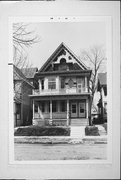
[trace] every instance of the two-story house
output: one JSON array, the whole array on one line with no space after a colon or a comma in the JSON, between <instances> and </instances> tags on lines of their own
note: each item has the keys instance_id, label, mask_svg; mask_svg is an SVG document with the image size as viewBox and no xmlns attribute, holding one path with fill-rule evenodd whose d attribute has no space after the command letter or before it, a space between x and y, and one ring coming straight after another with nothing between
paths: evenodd
<instances>
[{"instance_id":1,"label":"two-story house","mask_svg":"<svg viewBox=\"0 0 121 180\"><path fill-rule=\"evenodd\" d=\"M90 102L91 94L89 90L89 82L91 74L91 70L87 69L83 62L81 62L71 50L62 42L49 58L35 75L35 79L39 82L39 89L33 90L33 94L30 97L32 101L33 105L33 125L46 125L50 124L55 125L67 125L76 126L89 125L89 121L88 119L90 115Z\"/></svg>"}]
</instances>

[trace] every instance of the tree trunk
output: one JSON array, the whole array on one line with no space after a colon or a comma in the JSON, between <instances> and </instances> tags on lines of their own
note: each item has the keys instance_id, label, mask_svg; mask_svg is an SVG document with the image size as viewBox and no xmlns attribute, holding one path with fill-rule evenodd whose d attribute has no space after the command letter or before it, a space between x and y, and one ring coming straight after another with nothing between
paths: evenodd
<instances>
[{"instance_id":1,"label":"tree trunk","mask_svg":"<svg viewBox=\"0 0 121 180\"><path fill-rule=\"evenodd\" d=\"M91 98L90 96L90 111L89 122L89 126L92 126L93 125L92 120L92 116L91 112L93 100L94 95L93 94Z\"/></svg>"}]
</instances>

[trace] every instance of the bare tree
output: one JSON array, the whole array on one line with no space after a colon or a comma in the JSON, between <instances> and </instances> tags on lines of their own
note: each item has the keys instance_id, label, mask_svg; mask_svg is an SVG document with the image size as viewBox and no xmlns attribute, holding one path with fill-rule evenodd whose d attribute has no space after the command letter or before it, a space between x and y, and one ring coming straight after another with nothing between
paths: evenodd
<instances>
[{"instance_id":1,"label":"bare tree","mask_svg":"<svg viewBox=\"0 0 121 180\"><path fill-rule=\"evenodd\" d=\"M25 68L29 68L30 71L28 72L30 73L32 65L29 61L27 52L28 48L32 47L32 45L39 42L39 35L38 37L35 33L35 31L31 31L30 24L18 23L14 23L13 26L13 62L14 66L13 64L14 86L14 98L18 98L20 101L25 95L27 96L29 89L26 88L26 86L30 85L32 88L32 84L30 83L29 82L25 75L22 73L22 69Z\"/></svg>"},{"instance_id":2,"label":"bare tree","mask_svg":"<svg viewBox=\"0 0 121 180\"><path fill-rule=\"evenodd\" d=\"M89 66L89 67L92 71L92 73L90 81L90 86L91 96L92 94L91 98L90 111L91 111L93 103L94 95L97 88L97 80L98 72L100 72L104 69L105 69L106 58L105 55L105 51L103 47L104 46L94 46L88 50L84 50L81 52L81 56L80 59L85 62L86 65ZM91 116L89 119L89 123L90 125L92 124L91 121Z\"/></svg>"},{"instance_id":3,"label":"bare tree","mask_svg":"<svg viewBox=\"0 0 121 180\"><path fill-rule=\"evenodd\" d=\"M34 44L38 42L39 42L39 38L35 33L34 31L30 31L29 28L29 24L19 23L14 23L13 26L13 59L14 65L21 69L21 68L30 67L31 65L27 58L28 54L27 56L27 48L31 47Z\"/></svg>"}]
</instances>

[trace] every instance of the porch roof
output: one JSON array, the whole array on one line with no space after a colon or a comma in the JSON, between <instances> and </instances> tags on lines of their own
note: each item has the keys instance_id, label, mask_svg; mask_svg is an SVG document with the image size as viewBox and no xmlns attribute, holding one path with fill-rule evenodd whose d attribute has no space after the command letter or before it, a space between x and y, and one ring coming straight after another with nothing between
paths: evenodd
<instances>
[{"instance_id":1,"label":"porch roof","mask_svg":"<svg viewBox=\"0 0 121 180\"><path fill-rule=\"evenodd\" d=\"M44 95L46 94L40 95L29 95L30 98L34 99L38 98L36 99L40 99L45 100L43 99L48 100L52 99L50 100L55 99L78 99L83 97L84 98L90 97L91 95L91 93L83 93L79 94L81 93L77 93L75 94L48 94Z\"/></svg>"}]
</instances>

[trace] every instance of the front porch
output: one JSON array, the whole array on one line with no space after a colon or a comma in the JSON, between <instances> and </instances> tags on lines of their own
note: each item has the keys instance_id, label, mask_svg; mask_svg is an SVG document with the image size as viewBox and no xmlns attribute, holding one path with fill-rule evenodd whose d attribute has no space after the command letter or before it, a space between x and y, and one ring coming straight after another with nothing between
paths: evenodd
<instances>
[{"instance_id":1,"label":"front porch","mask_svg":"<svg viewBox=\"0 0 121 180\"><path fill-rule=\"evenodd\" d=\"M84 98L86 99L69 99L63 100L65 99L59 100L36 100L33 99L33 120L32 124L34 125L45 126L53 125L54 126L84 126L89 125L88 119L89 115L89 102L88 98Z\"/></svg>"}]
</instances>

